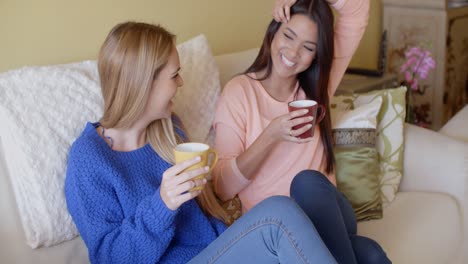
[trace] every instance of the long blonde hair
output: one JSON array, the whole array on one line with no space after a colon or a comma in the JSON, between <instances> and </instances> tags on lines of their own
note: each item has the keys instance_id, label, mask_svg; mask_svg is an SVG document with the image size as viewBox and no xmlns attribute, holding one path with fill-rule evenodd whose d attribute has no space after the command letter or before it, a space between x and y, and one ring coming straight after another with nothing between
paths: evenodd
<instances>
[{"instance_id":1,"label":"long blonde hair","mask_svg":"<svg viewBox=\"0 0 468 264\"><path fill-rule=\"evenodd\" d=\"M116 25L110 32L100 50L98 58L98 68L101 84L102 93L104 100L104 114L100 121L102 126L108 128L123 128L130 127L137 118L143 113L152 85L153 80L166 65L175 43L175 36L161 26L135 22L126 22ZM166 118L153 121L146 129L147 139L154 150L167 162L174 164L173 149L178 143L184 142L184 138L174 130L184 131L182 123L177 122L173 123L172 118ZM229 218L220 205L213 191L211 183L207 183L201 194L197 197L197 201L204 212L222 220L227 223Z\"/></svg>"}]
</instances>

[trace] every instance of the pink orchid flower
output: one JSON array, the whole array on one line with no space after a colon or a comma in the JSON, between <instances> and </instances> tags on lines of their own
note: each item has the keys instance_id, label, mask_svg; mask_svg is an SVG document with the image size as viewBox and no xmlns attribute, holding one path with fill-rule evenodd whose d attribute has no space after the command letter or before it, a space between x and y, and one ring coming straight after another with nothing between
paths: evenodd
<instances>
[{"instance_id":1,"label":"pink orchid flower","mask_svg":"<svg viewBox=\"0 0 468 264\"><path fill-rule=\"evenodd\" d=\"M415 91L419 89L419 81L427 79L430 70L435 68L436 64L429 51L428 50L424 50L419 47L411 47L405 54L406 60L404 64L400 67L400 72L405 74L405 81L409 84L411 89Z\"/></svg>"}]
</instances>

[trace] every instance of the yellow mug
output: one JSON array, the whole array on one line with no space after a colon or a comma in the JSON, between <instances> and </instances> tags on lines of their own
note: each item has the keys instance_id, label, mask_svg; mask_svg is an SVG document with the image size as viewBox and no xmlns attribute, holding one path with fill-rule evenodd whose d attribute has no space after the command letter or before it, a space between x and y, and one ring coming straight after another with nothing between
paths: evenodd
<instances>
[{"instance_id":1,"label":"yellow mug","mask_svg":"<svg viewBox=\"0 0 468 264\"><path fill-rule=\"evenodd\" d=\"M212 159L210 167L209 172L211 172L217 162L218 156L215 150L214 150L207 144L191 142L192 143L183 143L178 145L174 148L174 152L175 162L177 164L186 160L191 159L199 155L201 158L200 162L196 164L191 166L183 171L187 171L206 166L208 163L210 155L213 155L213 159ZM198 186L191 189L190 191L200 190L203 189L203 186ZM192 179L202 179L206 177L206 173L201 175Z\"/></svg>"}]
</instances>

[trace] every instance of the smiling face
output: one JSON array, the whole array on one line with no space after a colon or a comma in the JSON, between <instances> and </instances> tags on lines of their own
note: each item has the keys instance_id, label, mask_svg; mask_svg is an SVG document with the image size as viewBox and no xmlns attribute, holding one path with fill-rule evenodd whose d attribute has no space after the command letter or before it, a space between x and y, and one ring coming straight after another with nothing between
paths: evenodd
<instances>
[{"instance_id":1,"label":"smiling face","mask_svg":"<svg viewBox=\"0 0 468 264\"><path fill-rule=\"evenodd\" d=\"M179 74L180 68L180 63L177 49L173 47L167 63L157 76L155 76L145 109L143 115L148 116L151 120L155 120L163 118L168 118L171 116L172 108L172 98L176 95L177 89L183 85L183 80Z\"/></svg>"},{"instance_id":2,"label":"smiling face","mask_svg":"<svg viewBox=\"0 0 468 264\"><path fill-rule=\"evenodd\" d=\"M287 78L295 76L308 68L311 64L316 55L317 50L318 32L317 24L306 16L304 15L298 14L291 17L290 21L281 25L274 37L271 44L271 56L273 64L272 74L279 76L277 77Z\"/></svg>"}]
</instances>

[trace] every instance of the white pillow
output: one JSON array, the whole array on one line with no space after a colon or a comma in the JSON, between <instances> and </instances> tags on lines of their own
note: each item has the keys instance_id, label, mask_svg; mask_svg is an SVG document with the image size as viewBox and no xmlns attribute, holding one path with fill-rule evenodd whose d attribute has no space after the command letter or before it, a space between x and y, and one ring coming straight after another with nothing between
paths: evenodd
<instances>
[{"instance_id":1,"label":"white pillow","mask_svg":"<svg viewBox=\"0 0 468 264\"><path fill-rule=\"evenodd\" d=\"M85 61L79 63L37 67L28 67L0 74L0 135L2 139L6 161L21 220L26 238L26 243L33 248L41 246L50 246L75 237L78 233L67 210L64 194L64 184L67 156L71 143L78 137L87 121L97 121L102 115L102 101L95 61ZM176 99L177 109L187 128L196 140L205 138L211 125L215 99L219 93L219 75L206 40L203 36L199 36L179 45L182 74L185 83Z\"/></svg>"},{"instance_id":2,"label":"white pillow","mask_svg":"<svg viewBox=\"0 0 468 264\"><path fill-rule=\"evenodd\" d=\"M331 113L332 129L362 128L371 128L376 129L377 125L377 120L376 118L379 112L382 102L382 97L378 97L368 103L355 108L346 110L342 109L331 109Z\"/></svg>"},{"instance_id":3,"label":"white pillow","mask_svg":"<svg viewBox=\"0 0 468 264\"><path fill-rule=\"evenodd\" d=\"M174 110L180 117L192 141L201 142L206 142L211 125L214 117L215 105L220 93L220 87L219 72L213 54L212 54L207 40L204 35L200 35L190 40L177 46L180 57L181 69L180 73L184 82L183 86L179 88L178 93L174 99Z\"/></svg>"},{"instance_id":4,"label":"white pillow","mask_svg":"<svg viewBox=\"0 0 468 264\"><path fill-rule=\"evenodd\" d=\"M64 183L67 156L70 145L81 131L86 121L91 120L97 120L101 113L101 99L95 62L87 61L75 64L41 67L28 67L5 73L0 75L0 121L2 125L0 129L5 156L12 186L26 238L27 244L34 248L42 245L49 246L77 236L77 231L67 210L64 195Z\"/></svg>"}]
</instances>

